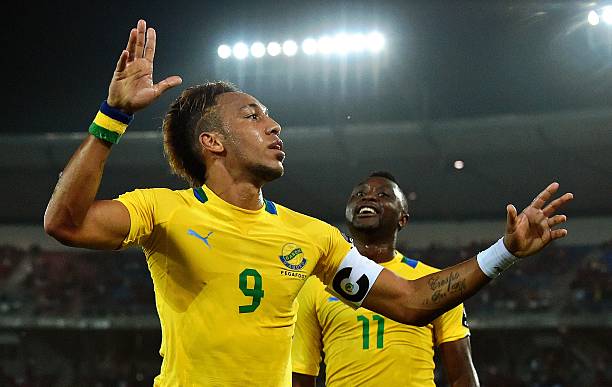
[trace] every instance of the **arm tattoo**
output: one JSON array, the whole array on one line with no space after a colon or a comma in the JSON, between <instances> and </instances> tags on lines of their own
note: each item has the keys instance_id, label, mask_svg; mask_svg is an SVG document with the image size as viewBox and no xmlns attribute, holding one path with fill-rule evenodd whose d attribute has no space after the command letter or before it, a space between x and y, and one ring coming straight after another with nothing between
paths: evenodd
<instances>
[{"instance_id":1,"label":"arm tattoo","mask_svg":"<svg viewBox=\"0 0 612 387\"><path fill-rule=\"evenodd\" d=\"M467 288L466 280L457 272L450 272L447 276L441 277L437 275L432 276L428 281L429 288L433 291L430 298L425 300L423 304L427 305L431 302L435 304L444 302L447 297L456 293L463 294L463 291Z\"/></svg>"}]
</instances>

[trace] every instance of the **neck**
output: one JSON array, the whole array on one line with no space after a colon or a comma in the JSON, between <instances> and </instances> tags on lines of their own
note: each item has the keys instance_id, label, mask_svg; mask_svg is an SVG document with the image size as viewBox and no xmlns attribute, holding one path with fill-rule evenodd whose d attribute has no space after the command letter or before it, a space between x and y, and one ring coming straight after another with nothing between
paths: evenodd
<instances>
[{"instance_id":1,"label":"neck","mask_svg":"<svg viewBox=\"0 0 612 387\"><path fill-rule=\"evenodd\" d=\"M244 178L238 175L231 175L227 170L220 168L211 168L207 171L206 182L206 186L210 189L219 197L228 203L241 208L249 210L259 210L264 204L261 189L263 184Z\"/></svg>"},{"instance_id":2,"label":"neck","mask_svg":"<svg viewBox=\"0 0 612 387\"><path fill-rule=\"evenodd\" d=\"M386 238L381 238L368 233L352 230L351 229L352 238L353 236L355 246L362 255L378 263L382 263L391 261L395 257L396 233Z\"/></svg>"}]
</instances>

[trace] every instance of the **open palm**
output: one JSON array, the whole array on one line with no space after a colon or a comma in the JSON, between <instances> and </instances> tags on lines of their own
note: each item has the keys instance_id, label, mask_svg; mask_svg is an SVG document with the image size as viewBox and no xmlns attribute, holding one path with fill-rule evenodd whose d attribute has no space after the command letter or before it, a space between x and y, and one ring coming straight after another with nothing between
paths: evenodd
<instances>
[{"instance_id":1,"label":"open palm","mask_svg":"<svg viewBox=\"0 0 612 387\"><path fill-rule=\"evenodd\" d=\"M182 83L181 77L175 76L169 77L156 84L153 81L153 65L156 42L156 34L153 28L146 29L146 21L140 20L135 28L131 30L127 46L120 56L111 82L109 87L108 104L129 113L133 113L144 108L152 103L165 91Z\"/></svg>"},{"instance_id":2,"label":"open palm","mask_svg":"<svg viewBox=\"0 0 612 387\"><path fill-rule=\"evenodd\" d=\"M565 204L573 199L573 194L567 193L549 203L548 205L544 206L557 191L559 187L559 183L552 183L534 199L532 203L528 206L518 215L516 208L512 205L507 205L507 215L506 232L504 238L504 243L507 249L514 255L518 257L524 257L537 253L553 240L561 238L567 235L567 229L553 229L553 227L566 221L566 215L555 215L556 211Z\"/></svg>"}]
</instances>

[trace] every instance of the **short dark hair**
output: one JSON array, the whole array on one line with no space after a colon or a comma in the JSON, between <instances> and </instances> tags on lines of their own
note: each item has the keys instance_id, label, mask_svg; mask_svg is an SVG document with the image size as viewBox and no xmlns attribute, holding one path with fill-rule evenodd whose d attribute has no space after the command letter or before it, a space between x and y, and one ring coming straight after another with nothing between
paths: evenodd
<instances>
[{"instance_id":1,"label":"short dark hair","mask_svg":"<svg viewBox=\"0 0 612 387\"><path fill-rule=\"evenodd\" d=\"M390 172L384 171L374 171L376 172L372 172L368 177L368 178L375 177L380 177L385 178L393 182L399 186L399 185L396 179Z\"/></svg>"},{"instance_id":2,"label":"short dark hair","mask_svg":"<svg viewBox=\"0 0 612 387\"><path fill-rule=\"evenodd\" d=\"M193 187L201 186L204 182L206 173L206 167L200 151L198 138L202 132L219 131L223 132L224 128L220 118L213 108L216 104L218 96L224 93L241 91L234 84L223 81L216 81L190 87L183 91L179 97L171 104L164 118L162 127L163 133L164 152L173 173L184 179Z\"/></svg>"}]
</instances>

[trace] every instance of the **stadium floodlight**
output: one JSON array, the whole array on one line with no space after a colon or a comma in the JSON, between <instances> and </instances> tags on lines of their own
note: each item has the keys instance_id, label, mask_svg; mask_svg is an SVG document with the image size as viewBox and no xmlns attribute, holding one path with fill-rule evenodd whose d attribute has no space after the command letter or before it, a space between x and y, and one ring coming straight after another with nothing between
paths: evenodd
<instances>
[{"instance_id":1,"label":"stadium floodlight","mask_svg":"<svg viewBox=\"0 0 612 387\"><path fill-rule=\"evenodd\" d=\"M217 52L219 57L223 59L226 59L230 57L232 53L232 50L230 46L224 44L219 46Z\"/></svg>"},{"instance_id":2,"label":"stadium floodlight","mask_svg":"<svg viewBox=\"0 0 612 387\"><path fill-rule=\"evenodd\" d=\"M320 53L325 54L329 54L333 52L334 48L334 41L331 37L327 36L323 36L318 40L317 44L317 48Z\"/></svg>"},{"instance_id":3,"label":"stadium floodlight","mask_svg":"<svg viewBox=\"0 0 612 387\"><path fill-rule=\"evenodd\" d=\"M260 58L264 56L266 52L266 48L264 44L261 42L256 42L251 45L250 52L252 56L256 58Z\"/></svg>"},{"instance_id":4,"label":"stadium floodlight","mask_svg":"<svg viewBox=\"0 0 612 387\"><path fill-rule=\"evenodd\" d=\"M334 35L323 35L317 38L310 37L302 41L301 46L301 53L309 56L317 54L321 54L325 56L332 55L343 56L354 53L361 53L365 51L376 53L383 50L385 45L385 38L380 32L374 31L367 34L363 33L354 33L340 32ZM218 47L217 51L219 58L226 59L233 57L238 60L243 60L249 57L257 58L261 58L267 55L274 57L281 55L291 57L300 54L300 45L294 40L289 39L282 41L270 41L266 43L261 41L249 42L241 41L231 45L223 44ZM612 18L612 11L609 16Z\"/></svg>"},{"instance_id":5,"label":"stadium floodlight","mask_svg":"<svg viewBox=\"0 0 612 387\"><path fill-rule=\"evenodd\" d=\"M385 44L385 40L383 35L381 33L377 32L370 32L366 37L366 46L368 50L374 53L376 53L382 50Z\"/></svg>"},{"instance_id":6,"label":"stadium floodlight","mask_svg":"<svg viewBox=\"0 0 612 387\"><path fill-rule=\"evenodd\" d=\"M453 165L455 169L460 170L462 170L463 169L465 165L464 166L464 161L460 160L456 160Z\"/></svg>"},{"instance_id":7,"label":"stadium floodlight","mask_svg":"<svg viewBox=\"0 0 612 387\"><path fill-rule=\"evenodd\" d=\"M588 22L590 25L595 26L599 24L600 20L600 18L597 12L593 10L591 10L588 15Z\"/></svg>"},{"instance_id":8,"label":"stadium floodlight","mask_svg":"<svg viewBox=\"0 0 612 387\"><path fill-rule=\"evenodd\" d=\"M273 57L278 56L281 52L282 49L280 44L277 42L270 42L269 44L268 42L267 49L268 55L272 56Z\"/></svg>"},{"instance_id":9,"label":"stadium floodlight","mask_svg":"<svg viewBox=\"0 0 612 387\"><path fill-rule=\"evenodd\" d=\"M241 60L246 58L248 56L249 52L249 48L245 43L241 42L234 44L232 51L233 55L236 59L237 59Z\"/></svg>"},{"instance_id":10,"label":"stadium floodlight","mask_svg":"<svg viewBox=\"0 0 612 387\"><path fill-rule=\"evenodd\" d=\"M317 51L317 42L316 40L311 38L306 38L302 43L302 51L307 55L312 55L316 53Z\"/></svg>"},{"instance_id":11,"label":"stadium floodlight","mask_svg":"<svg viewBox=\"0 0 612 387\"><path fill-rule=\"evenodd\" d=\"M350 36L344 33L340 33L336 35L335 35L333 39L334 51L335 53L343 55L348 53L350 50Z\"/></svg>"},{"instance_id":12,"label":"stadium floodlight","mask_svg":"<svg viewBox=\"0 0 612 387\"><path fill-rule=\"evenodd\" d=\"M607 6L602 9L601 18L606 24L611 25L612 25L612 6Z\"/></svg>"},{"instance_id":13,"label":"stadium floodlight","mask_svg":"<svg viewBox=\"0 0 612 387\"><path fill-rule=\"evenodd\" d=\"M288 40L283 43L282 48L284 55L289 56L293 56L297 53L298 49L298 46L296 42L292 40Z\"/></svg>"},{"instance_id":14,"label":"stadium floodlight","mask_svg":"<svg viewBox=\"0 0 612 387\"><path fill-rule=\"evenodd\" d=\"M348 44L349 46L349 51L359 53L364 51L365 50L366 38L364 34L358 34L360 33L356 34L350 35Z\"/></svg>"}]
</instances>

